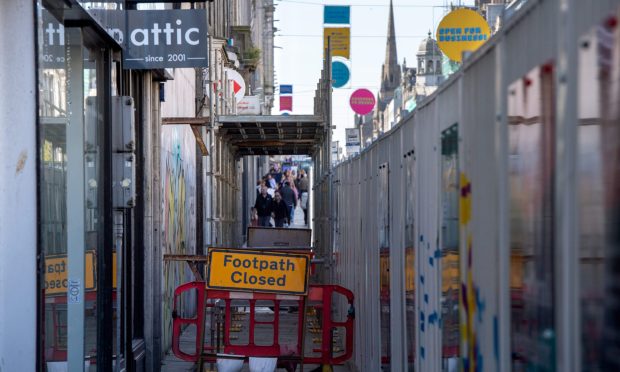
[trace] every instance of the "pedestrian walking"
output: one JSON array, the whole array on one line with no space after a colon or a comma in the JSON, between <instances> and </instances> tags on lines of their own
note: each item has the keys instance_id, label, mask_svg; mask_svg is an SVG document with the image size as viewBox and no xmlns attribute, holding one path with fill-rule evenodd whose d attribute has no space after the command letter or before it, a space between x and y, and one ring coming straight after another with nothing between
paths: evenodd
<instances>
[{"instance_id":1,"label":"pedestrian walking","mask_svg":"<svg viewBox=\"0 0 620 372\"><path fill-rule=\"evenodd\" d=\"M288 210L288 214L290 219L291 225L293 221L294 206L296 201L295 198L295 194L293 190L292 190L290 186L289 181L285 181L284 186L280 189L280 193L283 200L287 206Z\"/></svg>"},{"instance_id":2,"label":"pedestrian walking","mask_svg":"<svg viewBox=\"0 0 620 372\"><path fill-rule=\"evenodd\" d=\"M309 193L309 180L308 176L303 169L300 172L299 188L300 200L300 205L304 213L304 221L305 225L308 225Z\"/></svg>"},{"instance_id":3,"label":"pedestrian walking","mask_svg":"<svg viewBox=\"0 0 620 372\"><path fill-rule=\"evenodd\" d=\"M256 208L252 207L251 210L251 215L250 219L251 221L250 225L254 227L259 226L259 219L258 214Z\"/></svg>"},{"instance_id":4,"label":"pedestrian walking","mask_svg":"<svg viewBox=\"0 0 620 372\"><path fill-rule=\"evenodd\" d=\"M272 210L273 216L275 223L275 227L284 227L284 223L289 223L288 207L282 199L281 193L277 192L275 194Z\"/></svg>"},{"instance_id":5,"label":"pedestrian walking","mask_svg":"<svg viewBox=\"0 0 620 372\"><path fill-rule=\"evenodd\" d=\"M276 187L276 180L273 178L271 174L268 174L267 177L267 186L272 189L275 189Z\"/></svg>"},{"instance_id":6,"label":"pedestrian walking","mask_svg":"<svg viewBox=\"0 0 620 372\"><path fill-rule=\"evenodd\" d=\"M259 221L259 225L263 227L270 227L270 223L272 208L272 204L273 200L267 191L267 187L263 185L261 189L261 193L257 196L254 208L256 209L258 215Z\"/></svg>"}]
</instances>

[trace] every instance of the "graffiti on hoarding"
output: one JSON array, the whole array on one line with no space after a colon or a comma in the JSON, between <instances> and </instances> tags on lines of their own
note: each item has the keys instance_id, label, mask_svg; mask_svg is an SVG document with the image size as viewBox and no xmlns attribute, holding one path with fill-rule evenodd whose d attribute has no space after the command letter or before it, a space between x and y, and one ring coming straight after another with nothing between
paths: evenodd
<instances>
[{"instance_id":1,"label":"graffiti on hoarding","mask_svg":"<svg viewBox=\"0 0 620 372\"><path fill-rule=\"evenodd\" d=\"M196 216L195 197L196 193L195 174L196 161L195 157L196 143L192 130L186 126L163 126L161 138L162 196L162 242L164 254L186 254L195 253L195 243L196 229L195 224ZM162 338L166 343L165 347L169 348L172 332L172 305L174 289L181 284L192 280L193 276L190 270L186 267L184 262L166 262L164 266L163 301L163 333ZM184 312L192 307L193 298L180 304Z\"/></svg>"}]
</instances>

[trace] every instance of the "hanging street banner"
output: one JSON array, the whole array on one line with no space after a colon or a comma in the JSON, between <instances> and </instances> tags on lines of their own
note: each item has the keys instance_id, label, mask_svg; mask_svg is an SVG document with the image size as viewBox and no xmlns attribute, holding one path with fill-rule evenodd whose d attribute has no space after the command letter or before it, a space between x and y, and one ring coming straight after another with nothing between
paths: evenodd
<instances>
[{"instance_id":1,"label":"hanging street banner","mask_svg":"<svg viewBox=\"0 0 620 372\"><path fill-rule=\"evenodd\" d=\"M292 111L293 109L293 107L292 96L280 96L280 111Z\"/></svg>"},{"instance_id":2,"label":"hanging street banner","mask_svg":"<svg viewBox=\"0 0 620 372\"><path fill-rule=\"evenodd\" d=\"M324 24L350 24L350 6L334 6L324 5Z\"/></svg>"},{"instance_id":3,"label":"hanging street banner","mask_svg":"<svg viewBox=\"0 0 620 372\"><path fill-rule=\"evenodd\" d=\"M328 48L328 37L330 37L331 42L331 46L332 56L338 56L350 59L350 27L324 27L324 48Z\"/></svg>"},{"instance_id":4,"label":"hanging street banner","mask_svg":"<svg viewBox=\"0 0 620 372\"><path fill-rule=\"evenodd\" d=\"M293 86L291 85L280 85L279 93L282 95L283 94L292 94L293 92Z\"/></svg>"},{"instance_id":5,"label":"hanging street banner","mask_svg":"<svg viewBox=\"0 0 620 372\"><path fill-rule=\"evenodd\" d=\"M457 9L447 14L441 21L438 27L436 37L438 45L444 54L451 60L457 62L461 62L462 58L463 52L474 52L490 38L490 29L488 24L484 18L478 13L469 9Z\"/></svg>"},{"instance_id":6,"label":"hanging street banner","mask_svg":"<svg viewBox=\"0 0 620 372\"><path fill-rule=\"evenodd\" d=\"M350 105L354 112L360 115L365 115L373 111L376 101L373 93L367 89L362 88L357 90L353 92L350 98Z\"/></svg>"},{"instance_id":7,"label":"hanging street banner","mask_svg":"<svg viewBox=\"0 0 620 372\"><path fill-rule=\"evenodd\" d=\"M277 252L255 251L243 249L209 248L208 255L207 280L206 288L245 291L251 291L271 293L281 293L299 295L307 295L309 270L309 254Z\"/></svg>"},{"instance_id":8,"label":"hanging street banner","mask_svg":"<svg viewBox=\"0 0 620 372\"><path fill-rule=\"evenodd\" d=\"M349 83L350 77L350 70L347 64L342 61L336 60L332 62L332 79L334 88L341 88L345 86Z\"/></svg>"}]
</instances>

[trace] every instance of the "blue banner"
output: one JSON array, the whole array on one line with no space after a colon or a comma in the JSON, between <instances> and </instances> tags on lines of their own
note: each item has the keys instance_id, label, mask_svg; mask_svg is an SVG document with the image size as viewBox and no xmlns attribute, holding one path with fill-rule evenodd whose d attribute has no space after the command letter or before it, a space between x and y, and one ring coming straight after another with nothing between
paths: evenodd
<instances>
[{"instance_id":1,"label":"blue banner","mask_svg":"<svg viewBox=\"0 0 620 372\"><path fill-rule=\"evenodd\" d=\"M332 64L332 79L334 88L341 88L345 86L349 82L350 76L350 72L348 67L345 63L338 61L333 61Z\"/></svg>"},{"instance_id":2,"label":"blue banner","mask_svg":"<svg viewBox=\"0 0 620 372\"><path fill-rule=\"evenodd\" d=\"M325 5L324 8L324 24L350 24L350 6L329 6Z\"/></svg>"},{"instance_id":3,"label":"blue banner","mask_svg":"<svg viewBox=\"0 0 620 372\"><path fill-rule=\"evenodd\" d=\"M292 94L293 92L293 86L291 85L280 85L280 94Z\"/></svg>"}]
</instances>

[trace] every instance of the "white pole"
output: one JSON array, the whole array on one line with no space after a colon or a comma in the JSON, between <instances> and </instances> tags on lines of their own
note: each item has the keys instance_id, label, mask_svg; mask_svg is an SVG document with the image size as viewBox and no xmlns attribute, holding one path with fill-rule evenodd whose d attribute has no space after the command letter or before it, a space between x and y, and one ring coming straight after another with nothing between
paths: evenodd
<instances>
[{"instance_id":1,"label":"white pole","mask_svg":"<svg viewBox=\"0 0 620 372\"><path fill-rule=\"evenodd\" d=\"M37 158L36 133L36 86L34 1L0 1L0 56L0 108L0 338L0 371L35 371L36 347L37 273L36 269L37 255L37 182L36 176Z\"/></svg>"}]
</instances>

